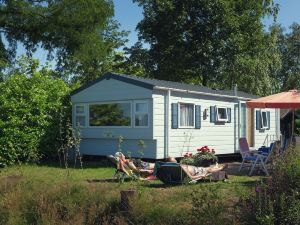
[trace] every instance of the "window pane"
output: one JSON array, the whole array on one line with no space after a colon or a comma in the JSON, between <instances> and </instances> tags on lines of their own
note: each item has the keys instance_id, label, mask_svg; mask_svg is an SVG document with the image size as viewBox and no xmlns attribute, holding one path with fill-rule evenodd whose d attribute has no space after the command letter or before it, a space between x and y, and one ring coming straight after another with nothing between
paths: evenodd
<instances>
[{"instance_id":1,"label":"window pane","mask_svg":"<svg viewBox=\"0 0 300 225\"><path fill-rule=\"evenodd\" d=\"M218 119L221 120L227 120L227 109L225 108L218 108Z\"/></svg>"},{"instance_id":2,"label":"window pane","mask_svg":"<svg viewBox=\"0 0 300 225\"><path fill-rule=\"evenodd\" d=\"M136 114L135 117L135 126L148 126L148 114Z\"/></svg>"},{"instance_id":3,"label":"window pane","mask_svg":"<svg viewBox=\"0 0 300 225\"><path fill-rule=\"evenodd\" d=\"M84 113L84 106L80 105L81 106L76 106L76 113Z\"/></svg>"},{"instance_id":4,"label":"window pane","mask_svg":"<svg viewBox=\"0 0 300 225\"><path fill-rule=\"evenodd\" d=\"M90 126L130 126L131 124L131 107L130 103L116 103L112 104L98 104L90 105L89 108L89 120Z\"/></svg>"},{"instance_id":5,"label":"window pane","mask_svg":"<svg viewBox=\"0 0 300 225\"><path fill-rule=\"evenodd\" d=\"M76 118L75 125L78 126L85 126L85 116L76 116Z\"/></svg>"},{"instance_id":6,"label":"window pane","mask_svg":"<svg viewBox=\"0 0 300 225\"><path fill-rule=\"evenodd\" d=\"M194 124L194 105L190 104L180 104L180 126L193 126Z\"/></svg>"},{"instance_id":7,"label":"window pane","mask_svg":"<svg viewBox=\"0 0 300 225\"><path fill-rule=\"evenodd\" d=\"M263 127L268 127L267 122L267 113L266 112L262 112L262 123Z\"/></svg>"},{"instance_id":8,"label":"window pane","mask_svg":"<svg viewBox=\"0 0 300 225\"><path fill-rule=\"evenodd\" d=\"M148 104L146 103L136 103L136 110L135 108L136 112L141 113L148 113Z\"/></svg>"}]
</instances>

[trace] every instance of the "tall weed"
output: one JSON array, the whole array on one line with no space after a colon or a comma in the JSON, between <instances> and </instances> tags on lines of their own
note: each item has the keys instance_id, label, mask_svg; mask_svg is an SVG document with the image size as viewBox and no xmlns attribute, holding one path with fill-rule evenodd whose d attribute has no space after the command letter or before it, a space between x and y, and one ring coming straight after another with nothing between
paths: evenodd
<instances>
[{"instance_id":1,"label":"tall weed","mask_svg":"<svg viewBox=\"0 0 300 225\"><path fill-rule=\"evenodd\" d=\"M252 222L248 222L248 224L260 224L264 225L273 224L279 225L283 224L288 225L296 225L300 224L300 148L291 147L285 151L283 155L279 155L277 159L275 160L273 173L271 178L261 180L256 186L254 192L248 199L244 199L242 205L242 209L245 214L252 215Z\"/></svg>"}]
</instances>

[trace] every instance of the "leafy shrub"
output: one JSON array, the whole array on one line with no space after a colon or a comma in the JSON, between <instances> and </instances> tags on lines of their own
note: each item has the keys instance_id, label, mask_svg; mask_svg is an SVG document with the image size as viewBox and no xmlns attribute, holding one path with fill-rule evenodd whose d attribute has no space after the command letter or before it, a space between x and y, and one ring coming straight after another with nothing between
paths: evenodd
<instances>
[{"instance_id":1,"label":"leafy shrub","mask_svg":"<svg viewBox=\"0 0 300 225\"><path fill-rule=\"evenodd\" d=\"M228 217L228 211L224 201L221 194L219 186L203 186L205 187L195 189L192 193L191 197L192 203L192 215L191 213L192 220L192 224L214 225L223 224L221 225L230 224L234 224Z\"/></svg>"},{"instance_id":2,"label":"leafy shrub","mask_svg":"<svg viewBox=\"0 0 300 225\"><path fill-rule=\"evenodd\" d=\"M289 148L282 155L277 158L274 164L274 169L272 177L269 179L264 179L256 186L254 194L250 195L248 199L244 200L242 208L244 212L248 212L253 216L253 224L283 224L292 225L300 224L300 155L299 148Z\"/></svg>"},{"instance_id":3,"label":"leafy shrub","mask_svg":"<svg viewBox=\"0 0 300 225\"><path fill-rule=\"evenodd\" d=\"M15 163L19 161L33 161L37 160L44 154L48 154L55 151L57 143L57 136L59 133L59 125L60 109L64 104L69 105L67 97L69 89L63 80L54 78L49 75L45 69L39 72L34 72L29 76L25 74L13 74L4 82L0 83L0 164L7 165Z\"/></svg>"}]
</instances>

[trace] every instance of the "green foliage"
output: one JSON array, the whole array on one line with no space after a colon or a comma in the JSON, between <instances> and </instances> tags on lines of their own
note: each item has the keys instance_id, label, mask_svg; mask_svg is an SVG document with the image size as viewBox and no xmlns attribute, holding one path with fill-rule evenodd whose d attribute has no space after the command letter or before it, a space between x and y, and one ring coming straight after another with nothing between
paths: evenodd
<instances>
[{"instance_id":1,"label":"green foliage","mask_svg":"<svg viewBox=\"0 0 300 225\"><path fill-rule=\"evenodd\" d=\"M280 68L280 57L276 43L277 32L266 33L263 28L262 18L269 15L276 17L278 8L271 0L265 1L207 0L186 0L182 1L172 0L162 0L158 1L146 0L134 0L144 9L144 17L137 27L139 34L139 42L128 51L132 54L131 60L144 67L148 75L161 79L198 84L218 88L231 89L234 84L238 84L239 89L252 93L261 95L269 93L274 85L273 73ZM149 44L149 49L144 49L140 42L145 42Z\"/></svg>"},{"instance_id":2,"label":"green foliage","mask_svg":"<svg viewBox=\"0 0 300 225\"><path fill-rule=\"evenodd\" d=\"M32 70L26 74L15 72L4 82L0 83L0 163L6 165L22 161L36 161L43 155L49 155L55 153L57 145L57 139L59 132L59 112L62 105L71 106L67 97L70 90L63 80L53 78L48 74L52 74L45 68L40 71L36 71L34 67L31 67Z\"/></svg>"},{"instance_id":3,"label":"green foliage","mask_svg":"<svg viewBox=\"0 0 300 225\"><path fill-rule=\"evenodd\" d=\"M279 37L278 44L281 55L282 63L282 67L280 71L278 71L277 76L278 80L280 81L282 90L299 89L300 87L300 69L299 65L300 59L300 44L299 46L300 38L300 25L294 22L289 28L289 32L285 32L283 28L279 25L276 26L276 28L279 32Z\"/></svg>"},{"instance_id":4,"label":"green foliage","mask_svg":"<svg viewBox=\"0 0 300 225\"><path fill-rule=\"evenodd\" d=\"M64 78L69 79L71 73L73 78L76 75L80 81L86 82L97 77L105 71L105 64L107 56L111 55L113 50L121 46L124 42L124 37L127 33L122 31L118 31L119 24L112 19L113 15L113 2L109 0L41 0L37 1L23 0L16 1L4 0L0 2L0 69L2 63L12 59L16 52L17 43L22 43L30 56L39 46L49 52L48 58L50 59L56 56L57 62L57 69ZM3 42L4 37L9 45L5 48Z\"/></svg>"},{"instance_id":5,"label":"green foliage","mask_svg":"<svg viewBox=\"0 0 300 225\"><path fill-rule=\"evenodd\" d=\"M139 140L138 143L138 151L137 153L140 159L141 158L143 157L146 146L145 141L143 140Z\"/></svg>"},{"instance_id":6,"label":"green foliage","mask_svg":"<svg viewBox=\"0 0 300 225\"><path fill-rule=\"evenodd\" d=\"M190 165L195 165L195 161L193 157L184 157L180 162L181 164Z\"/></svg>"},{"instance_id":7,"label":"green foliage","mask_svg":"<svg viewBox=\"0 0 300 225\"><path fill-rule=\"evenodd\" d=\"M66 225L71 224L158 224L166 225L177 224L195 225L199 221L204 221L198 214L204 214L206 209L210 210L209 205L223 208L225 203L225 209L222 214L229 218L234 218L237 214L231 210L237 199L236 186L247 193L258 178L254 177L231 175L230 182L201 182L195 185L167 186L158 181L144 182L137 186L139 194L133 205L133 211L122 218L118 208L120 204L120 191L132 188L132 182L117 183L111 182L99 182L98 179L108 179L113 177L115 169L107 166L107 161L85 162L82 170L69 167L68 171L59 167L58 162L54 164L46 164L42 163L37 166L33 164L11 166L0 170L0 225L30 224L25 220L34 222L36 218L42 224L62 224ZM196 215L192 209L197 201L199 205ZM217 210L212 209L212 214L216 215ZM204 216L209 221L214 221L214 219ZM247 224L242 222L232 224ZM216 219L223 217L219 214ZM191 200L195 197L195 203ZM204 205L199 203L205 201ZM224 222L226 225L227 218Z\"/></svg>"},{"instance_id":8,"label":"green foliage","mask_svg":"<svg viewBox=\"0 0 300 225\"><path fill-rule=\"evenodd\" d=\"M64 163L64 167L67 169L68 168L70 159L74 159L74 167L76 167L77 159L78 159L80 163L80 167L83 168L82 157L80 153L80 148L81 136L80 129L79 127L73 128L73 127L68 117L66 117L66 113L64 112L63 108L61 108L60 113L59 134L59 147L57 151L57 152L59 159L60 165L61 167Z\"/></svg>"},{"instance_id":9,"label":"green foliage","mask_svg":"<svg viewBox=\"0 0 300 225\"><path fill-rule=\"evenodd\" d=\"M199 167L203 166L204 167L208 166L213 163L217 163L218 162L218 158L215 154L215 150L214 149L210 150L208 146L204 146L198 149L197 148L197 153L193 155L192 153L187 153L185 154L183 159L179 162L187 165L191 165Z\"/></svg>"},{"instance_id":10,"label":"green foliage","mask_svg":"<svg viewBox=\"0 0 300 225\"><path fill-rule=\"evenodd\" d=\"M300 153L299 148L290 148L285 151L283 155L278 158L275 162L272 178L263 180L256 185L255 194L249 196L249 197L244 203L244 212L252 215L253 224L284 224L295 225L300 223L300 193L299 195L300 187Z\"/></svg>"},{"instance_id":11,"label":"green foliage","mask_svg":"<svg viewBox=\"0 0 300 225\"><path fill-rule=\"evenodd\" d=\"M206 187L203 187L199 189L194 189L191 195L192 209L192 217L194 221L192 224L216 225L220 224L233 224L226 212L226 207L224 202L220 193L220 188L217 186L210 186Z\"/></svg>"},{"instance_id":12,"label":"green foliage","mask_svg":"<svg viewBox=\"0 0 300 225\"><path fill-rule=\"evenodd\" d=\"M123 136L120 135L117 139L117 150L118 152L122 152L122 145L124 140Z\"/></svg>"}]
</instances>

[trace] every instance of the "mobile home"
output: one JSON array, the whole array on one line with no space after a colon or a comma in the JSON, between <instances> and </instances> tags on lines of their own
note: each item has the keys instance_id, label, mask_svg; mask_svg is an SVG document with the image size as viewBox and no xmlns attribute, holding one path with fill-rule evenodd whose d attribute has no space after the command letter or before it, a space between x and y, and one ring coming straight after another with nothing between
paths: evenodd
<instances>
[{"instance_id":1,"label":"mobile home","mask_svg":"<svg viewBox=\"0 0 300 225\"><path fill-rule=\"evenodd\" d=\"M196 152L197 148L206 145L215 149L216 154L230 154L239 152L238 139L246 136L250 145L255 148L267 143L270 138L277 139L280 133L280 112L276 109L246 109L246 101L258 97L237 90L227 91L215 90L201 86L138 77L111 73L108 73L96 80L74 91L71 97L73 108L73 125L81 130L81 143L80 150L82 155L103 155L114 154L118 149L118 138L122 137L121 149L125 153L130 153L133 157L138 155L139 148L138 141L143 140L145 144L143 158L161 159L169 156L180 157L187 152Z\"/></svg>"}]
</instances>

